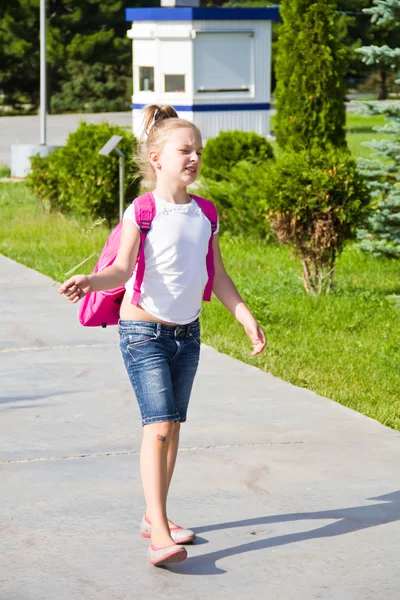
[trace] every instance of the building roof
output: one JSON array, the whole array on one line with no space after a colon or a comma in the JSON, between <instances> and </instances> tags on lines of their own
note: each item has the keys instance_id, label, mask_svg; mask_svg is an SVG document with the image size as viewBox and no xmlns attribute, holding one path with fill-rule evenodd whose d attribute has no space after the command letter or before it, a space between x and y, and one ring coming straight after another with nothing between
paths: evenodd
<instances>
[{"instance_id":1,"label":"building roof","mask_svg":"<svg viewBox=\"0 0 400 600\"><path fill-rule=\"evenodd\" d=\"M226 20L233 21L256 20L279 20L279 7L259 8L187 8L128 8L125 13L126 21L173 21Z\"/></svg>"}]
</instances>

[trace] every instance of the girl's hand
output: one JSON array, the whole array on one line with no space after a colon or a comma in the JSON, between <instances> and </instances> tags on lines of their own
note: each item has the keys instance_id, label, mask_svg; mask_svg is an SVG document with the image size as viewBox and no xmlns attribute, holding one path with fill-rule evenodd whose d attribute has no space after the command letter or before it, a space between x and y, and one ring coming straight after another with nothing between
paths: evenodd
<instances>
[{"instance_id":1,"label":"girl's hand","mask_svg":"<svg viewBox=\"0 0 400 600\"><path fill-rule=\"evenodd\" d=\"M76 303L88 293L92 290L90 282L88 277L84 275L76 275L67 281L59 288L58 292L61 294L65 294L69 301Z\"/></svg>"},{"instance_id":2,"label":"girl's hand","mask_svg":"<svg viewBox=\"0 0 400 600\"><path fill-rule=\"evenodd\" d=\"M250 339L254 349L251 355L254 356L260 354L264 349L266 345L266 340L264 332L255 320L251 320L248 324L244 325L244 328L246 333Z\"/></svg>"}]
</instances>

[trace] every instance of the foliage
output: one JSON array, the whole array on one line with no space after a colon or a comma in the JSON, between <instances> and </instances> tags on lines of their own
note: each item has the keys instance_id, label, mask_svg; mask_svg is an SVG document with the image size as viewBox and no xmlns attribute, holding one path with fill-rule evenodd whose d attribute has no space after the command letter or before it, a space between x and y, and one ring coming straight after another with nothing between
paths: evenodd
<instances>
[{"instance_id":1,"label":"foliage","mask_svg":"<svg viewBox=\"0 0 400 600\"><path fill-rule=\"evenodd\" d=\"M6 165L0 163L0 178L7 178L11 176L11 169Z\"/></svg>"},{"instance_id":2,"label":"foliage","mask_svg":"<svg viewBox=\"0 0 400 600\"><path fill-rule=\"evenodd\" d=\"M122 101L129 103L130 86L124 84L131 78L131 43L126 34L125 9L131 5L130 0L92 0L83 3L76 0L47 0L47 55L49 96L60 94L64 101L72 99L73 104L83 111L85 103L96 102L99 97L98 84L109 83L123 76L117 87ZM24 103L38 107L40 86L39 9L40 0L15 0L0 7L0 62L2 66L0 74L0 88L5 96L5 104L18 108ZM82 86L69 84L72 71L76 75L77 65L83 62L86 66L85 81L86 100L81 100ZM116 91L109 85L103 85L102 89L104 104L109 100L115 104ZM93 63L101 63L101 68L97 67L95 72L88 77L88 70Z\"/></svg>"},{"instance_id":3,"label":"foliage","mask_svg":"<svg viewBox=\"0 0 400 600\"><path fill-rule=\"evenodd\" d=\"M314 295L329 292L332 288L336 258L362 221L369 206L370 199L365 182L357 170L355 161L348 151L332 149L322 154L317 150L284 153L272 164L264 181L265 211L270 222L280 241L291 246L295 254L301 261L303 269L303 282L307 292Z\"/></svg>"},{"instance_id":4,"label":"foliage","mask_svg":"<svg viewBox=\"0 0 400 600\"><path fill-rule=\"evenodd\" d=\"M17 109L27 102L38 106L40 85L39 80L39 33L40 0L16 0L12 2L3 2L0 8L0 89L3 95L3 103Z\"/></svg>"},{"instance_id":5,"label":"foliage","mask_svg":"<svg viewBox=\"0 0 400 600\"><path fill-rule=\"evenodd\" d=\"M378 201L375 212L371 215L365 227L359 230L358 236L361 241L361 248L374 254L385 254L389 256L400 258L400 102L389 103L384 105L369 102L362 105L364 114L371 115L384 115L386 123L382 126L374 127L375 131L390 135L392 139L375 140L366 144L375 151L370 159L359 160L359 166L368 178L370 183L370 187ZM372 19L378 26L386 28L400 18L400 0L379 0L372 9L366 10L367 14L372 14ZM376 63L394 67L400 67L400 48L379 47L373 46L359 49L364 61L372 64Z\"/></svg>"},{"instance_id":6,"label":"foliage","mask_svg":"<svg viewBox=\"0 0 400 600\"><path fill-rule=\"evenodd\" d=\"M277 85L275 94L277 110L276 121L276 136L279 146L287 150L292 149L296 151L316 145L322 149L330 146L345 147L345 92L343 77L345 51L340 46L337 40L337 12L334 0L282 0L280 7L283 24L280 28L276 63Z\"/></svg>"},{"instance_id":7,"label":"foliage","mask_svg":"<svg viewBox=\"0 0 400 600\"><path fill-rule=\"evenodd\" d=\"M273 239L270 227L265 217L265 213L261 207L261 200L263 200L264 190L263 181L268 175L268 163L259 165L243 160L232 167L227 178L219 180L203 178L201 194L210 199L217 205L221 233L228 233L232 235L243 235L265 239Z\"/></svg>"},{"instance_id":8,"label":"foliage","mask_svg":"<svg viewBox=\"0 0 400 600\"><path fill-rule=\"evenodd\" d=\"M389 75L390 70L383 65L377 66L373 64L368 64L362 61L358 49L362 46L374 44L391 46L400 34L400 26L393 23L389 27L381 28L363 12L364 8L370 9L373 5L373 0L338 0L338 6L340 14L339 21L339 39L346 51L346 64L345 79L347 86L351 88L360 87L364 89L368 86L374 91L379 89L379 99L387 99L391 84Z\"/></svg>"},{"instance_id":9,"label":"foliage","mask_svg":"<svg viewBox=\"0 0 400 600\"><path fill-rule=\"evenodd\" d=\"M381 255L391 256L395 258L400 258L400 194L397 197L393 196L379 203L374 214L370 217L366 228L361 229L357 232L359 239L361 239L360 245L361 249L370 252L376 256Z\"/></svg>"},{"instance_id":10,"label":"foliage","mask_svg":"<svg viewBox=\"0 0 400 600\"><path fill-rule=\"evenodd\" d=\"M209 138L203 151L203 156L202 177L206 179L211 179L215 181L222 181L228 179L230 171L241 159L256 165L264 163L273 157L273 151L272 146L264 137L253 132L249 132L234 130L219 133L215 138Z\"/></svg>"},{"instance_id":11,"label":"foliage","mask_svg":"<svg viewBox=\"0 0 400 600\"><path fill-rule=\"evenodd\" d=\"M82 61L71 60L67 63L66 70L69 78L64 81L60 92L53 95L51 99L51 113L58 113L75 112L90 113L129 110L131 105L130 95L131 96L132 79L126 66L110 65L98 62L89 65Z\"/></svg>"},{"instance_id":12,"label":"foliage","mask_svg":"<svg viewBox=\"0 0 400 600\"><path fill-rule=\"evenodd\" d=\"M136 142L133 136L120 127L106 123L95 125L82 122L77 130L69 136L66 145L46 157L35 156L32 160L32 171L27 178L28 184L44 204L55 210L80 216L105 218L110 224L118 218L119 176L119 157L114 153L108 156L102 156L97 153L112 135L122 135L123 139L118 146L126 156L125 197L129 200L138 194L139 180L134 178L136 174L133 165L132 156Z\"/></svg>"},{"instance_id":13,"label":"foliage","mask_svg":"<svg viewBox=\"0 0 400 600\"><path fill-rule=\"evenodd\" d=\"M269 164L274 158L272 146L264 137L253 132L235 131L222 132L214 138L209 138L203 152L203 164L201 174L202 194L214 201L218 209L220 222L221 232L236 234L254 235L260 238L271 238L271 231L263 213L260 209L260 196L262 192L261 180L265 177Z\"/></svg>"}]
</instances>

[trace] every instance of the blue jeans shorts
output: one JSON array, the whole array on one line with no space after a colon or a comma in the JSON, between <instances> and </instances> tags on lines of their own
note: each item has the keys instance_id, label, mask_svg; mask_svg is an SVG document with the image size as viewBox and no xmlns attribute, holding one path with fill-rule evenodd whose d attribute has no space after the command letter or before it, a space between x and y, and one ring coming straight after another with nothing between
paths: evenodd
<instances>
[{"instance_id":1,"label":"blue jeans shorts","mask_svg":"<svg viewBox=\"0 0 400 600\"><path fill-rule=\"evenodd\" d=\"M198 319L189 324L176 326L147 321L119 320L120 347L126 368L139 405L143 425L167 421L186 422L187 412L191 392L199 361L200 351L200 324Z\"/></svg>"}]
</instances>

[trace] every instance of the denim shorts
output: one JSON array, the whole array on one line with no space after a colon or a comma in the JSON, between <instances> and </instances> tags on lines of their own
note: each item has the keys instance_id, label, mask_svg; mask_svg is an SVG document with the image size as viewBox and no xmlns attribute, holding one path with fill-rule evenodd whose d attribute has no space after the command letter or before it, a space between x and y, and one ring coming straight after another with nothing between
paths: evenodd
<instances>
[{"instance_id":1,"label":"denim shorts","mask_svg":"<svg viewBox=\"0 0 400 600\"><path fill-rule=\"evenodd\" d=\"M119 320L120 346L126 368L139 405L143 425L167 421L186 422L187 412L191 392L199 361L200 351L200 324L198 319L189 324L178 326L146 321L126 320Z\"/></svg>"}]
</instances>

